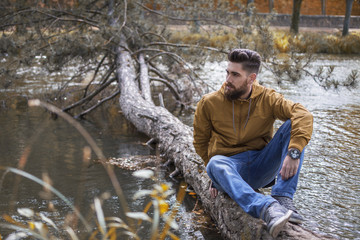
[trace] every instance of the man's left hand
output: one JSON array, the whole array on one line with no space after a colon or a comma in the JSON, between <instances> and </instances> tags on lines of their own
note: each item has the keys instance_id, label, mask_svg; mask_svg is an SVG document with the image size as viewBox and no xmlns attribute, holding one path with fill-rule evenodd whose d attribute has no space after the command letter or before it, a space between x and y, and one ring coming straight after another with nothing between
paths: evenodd
<instances>
[{"instance_id":1,"label":"man's left hand","mask_svg":"<svg viewBox=\"0 0 360 240\"><path fill-rule=\"evenodd\" d=\"M299 165L300 159L298 159L294 160L289 157L291 156L286 156L283 163L282 167L280 171L280 175L281 175L283 180L286 180L292 177L297 173Z\"/></svg>"}]
</instances>

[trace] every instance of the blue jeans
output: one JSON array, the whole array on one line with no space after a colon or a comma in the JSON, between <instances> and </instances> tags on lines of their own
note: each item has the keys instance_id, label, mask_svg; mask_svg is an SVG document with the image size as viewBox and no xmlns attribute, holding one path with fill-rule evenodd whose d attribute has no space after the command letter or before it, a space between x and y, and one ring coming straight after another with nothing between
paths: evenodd
<instances>
[{"instance_id":1,"label":"blue jeans","mask_svg":"<svg viewBox=\"0 0 360 240\"><path fill-rule=\"evenodd\" d=\"M255 192L254 190L265 186L273 181L277 177L276 183L272 188L271 196L284 196L292 198L296 190L300 170L303 162L304 154L303 150L301 154L299 167L296 175L284 181L279 174L283 161L287 155L291 129L291 121L287 120L279 129L271 141L260 151L248 151L237 154L230 157L219 155L213 156L210 160L207 166L207 172L215 187L220 191L225 192L247 213L254 217L259 218L262 208L267 207L276 200L271 197Z\"/></svg>"}]
</instances>

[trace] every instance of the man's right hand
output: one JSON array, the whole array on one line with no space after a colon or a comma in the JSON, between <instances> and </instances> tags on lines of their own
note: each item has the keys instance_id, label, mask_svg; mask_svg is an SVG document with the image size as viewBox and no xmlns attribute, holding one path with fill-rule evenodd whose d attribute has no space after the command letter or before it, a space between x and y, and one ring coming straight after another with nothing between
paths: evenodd
<instances>
[{"instance_id":1,"label":"man's right hand","mask_svg":"<svg viewBox=\"0 0 360 240\"><path fill-rule=\"evenodd\" d=\"M211 181L209 190L211 198L216 198L216 197L218 194L218 190L217 189L212 187L212 183Z\"/></svg>"}]
</instances>

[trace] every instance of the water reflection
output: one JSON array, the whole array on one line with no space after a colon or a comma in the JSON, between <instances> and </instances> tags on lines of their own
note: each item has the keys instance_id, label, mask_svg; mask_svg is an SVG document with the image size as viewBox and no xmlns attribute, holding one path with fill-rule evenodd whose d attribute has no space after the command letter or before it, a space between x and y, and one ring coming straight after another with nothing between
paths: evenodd
<instances>
[{"instance_id":1,"label":"water reflection","mask_svg":"<svg viewBox=\"0 0 360 240\"><path fill-rule=\"evenodd\" d=\"M360 197L359 199L360 189L359 184L360 170L359 163L360 155L358 151L360 130L360 105L355 105L344 109L318 110L313 112L315 121L313 140L310 144L307 159L307 163L303 170L303 177L305 178L302 182L299 195L306 194L308 198L303 197L300 201L306 204L306 212L312 219L319 229L323 229L332 234L346 238L353 239L360 237ZM319 209L315 213L314 209Z\"/></svg>"}]
</instances>

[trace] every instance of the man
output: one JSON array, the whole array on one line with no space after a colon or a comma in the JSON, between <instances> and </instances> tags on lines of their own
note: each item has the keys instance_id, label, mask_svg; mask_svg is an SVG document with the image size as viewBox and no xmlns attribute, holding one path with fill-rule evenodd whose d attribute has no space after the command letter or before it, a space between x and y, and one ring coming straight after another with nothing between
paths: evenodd
<instances>
[{"instance_id":1,"label":"man","mask_svg":"<svg viewBox=\"0 0 360 240\"><path fill-rule=\"evenodd\" d=\"M267 224L268 231L275 238L287 221L299 223L303 220L302 216L296 211L292 199L296 190L300 170L304 156L304 148L309 141L312 133L313 116L301 105L285 99L282 95L257 83L256 79L261 63L261 59L258 53L247 49L235 49L228 54L228 64L226 81L218 91L205 95L198 104L194 120L194 147L205 163L208 175L212 181L210 188L211 197L216 197L219 190L226 193L239 204L244 211L254 217L263 219ZM272 188L271 196L266 196L256 192L256 189L269 185L277 177L276 183ZM276 118L285 121L273 137L273 125Z\"/></svg>"}]
</instances>

